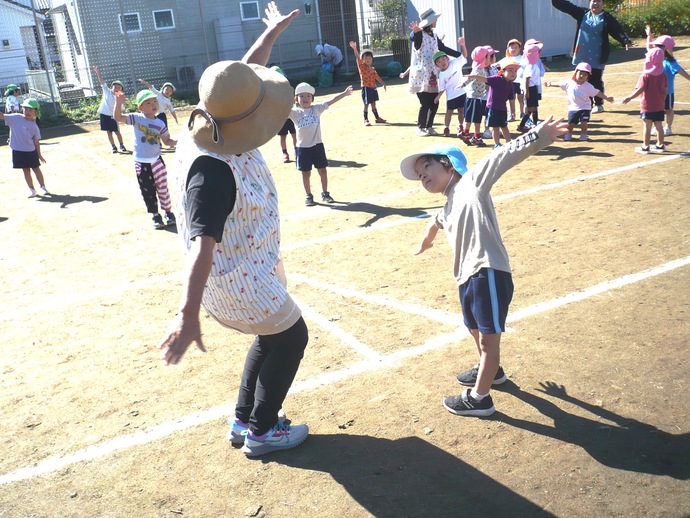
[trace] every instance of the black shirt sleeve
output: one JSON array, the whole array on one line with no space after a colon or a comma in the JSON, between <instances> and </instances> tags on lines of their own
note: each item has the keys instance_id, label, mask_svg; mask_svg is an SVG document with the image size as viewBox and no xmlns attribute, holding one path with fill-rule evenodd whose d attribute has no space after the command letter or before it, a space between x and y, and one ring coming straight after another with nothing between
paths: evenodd
<instances>
[{"instance_id":1,"label":"black shirt sleeve","mask_svg":"<svg viewBox=\"0 0 690 518\"><path fill-rule=\"evenodd\" d=\"M207 156L201 156L194 161L188 173L186 191L187 189L187 202L186 219L189 230L190 240L203 235L213 237L217 243L221 241L226 219L233 209L236 197L236 182L230 166L223 161Z\"/></svg>"}]
</instances>

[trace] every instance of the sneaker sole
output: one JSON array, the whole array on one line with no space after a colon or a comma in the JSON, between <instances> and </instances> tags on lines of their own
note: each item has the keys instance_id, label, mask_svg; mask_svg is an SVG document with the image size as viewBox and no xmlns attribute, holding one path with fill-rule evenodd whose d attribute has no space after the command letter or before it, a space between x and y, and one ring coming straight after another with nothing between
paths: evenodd
<instances>
[{"instance_id":1,"label":"sneaker sole","mask_svg":"<svg viewBox=\"0 0 690 518\"><path fill-rule=\"evenodd\" d=\"M477 409L457 410L447 406L444 398L443 403L444 408L454 415L463 416L467 416L486 417L492 415L496 411L493 405L487 409Z\"/></svg>"},{"instance_id":2,"label":"sneaker sole","mask_svg":"<svg viewBox=\"0 0 690 518\"><path fill-rule=\"evenodd\" d=\"M258 446L254 447L248 447L245 443L241 450L247 457L252 457L264 455L269 453L287 450L292 449L304 443L308 436L308 433L300 441L296 442L283 446L278 446L262 444Z\"/></svg>"}]
</instances>

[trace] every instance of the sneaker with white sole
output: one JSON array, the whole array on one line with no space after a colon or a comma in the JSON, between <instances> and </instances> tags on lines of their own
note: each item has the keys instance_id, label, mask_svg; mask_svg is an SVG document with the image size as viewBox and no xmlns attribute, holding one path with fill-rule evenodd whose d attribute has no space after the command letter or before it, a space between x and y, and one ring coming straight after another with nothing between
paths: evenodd
<instances>
[{"instance_id":1,"label":"sneaker with white sole","mask_svg":"<svg viewBox=\"0 0 690 518\"><path fill-rule=\"evenodd\" d=\"M482 134L482 138L487 139L491 139L493 136L492 130L488 129L486 129Z\"/></svg>"},{"instance_id":2,"label":"sneaker with white sole","mask_svg":"<svg viewBox=\"0 0 690 518\"><path fill-rule=\"evenodd\" d=\"M651 136L655 136L657 135L657 131L655 127L652 127L651 132Z\"/></svg>"},{"instance_id":3,"label":"sneaker with white sole","mask_svg":"<svg viewBox=\"0 0 690 518\"><path fill-rule=\"evenodd\" d=\"M565 133L563 136L563 140L566 141L571 141L572 139L572 134L570 133Z\"/></svg>"},{"instance_id":4,"label":"sneaker with white sole","mask_svg":"<svg viewBox=\"0 0 690 518\"><path fill-rule=\"evenodd\" d=\"M635 152L641 154L649 154L650 152L650 147L648 146L639 146L634 149Z\"/></svg>"},{"instance_id":5,"label":"sneaker with white sole","mask_svg":"<svg viewBox=\"0 0 690 518\"><path fill-rule=\"evenodd\" d=\"M650 146L650 152L655 153L664 153L666 150L666 148L664 144L660 145L658 145Z\"/></svg>"},{"instance_id":6,"label":"sneaker with white sole","mask_svg":"<svg viewBox=\"0 0 690 518\"><path fill-rule=\"evenodd\" d=\"M479 364L475 364L472 368L457 375L456 379L460 384L465 386L474 387L476 383L478 375ZM507 378L502 367L499 366L499 368L492 382L492 385L499 385L507 381Z\"/></svg>"},{"instance_id":7,"label":"sneaker with white sole","mask_svg":"<svg viewBox=\"0 0 690 518\"><path fill-rule=\"evenodd\" d=\"M447 396L443 401L443 406L450 412L456 415L463 416L476 416L483 417L492 415L495 410L491 396L487 395L480 401L473 398L470 393L471 389L467 388L459 396Z\"/></svg>"},{"instance_id":8,"label":"sneaker with white sole","mask_svg":"<svg viewBox=\"0 0 690 518\"><path fill-rule=\"evenodd\" d=\"M34 188L30 188L29 191L28 198L33 198L37 196L37 193L35 189Z\"/></svg>"},{"instance_id":9,"label":"sneaker with white sole","mask_svg":"<svg viewBox=\"0 0 690 518\"><path fill-rule=\"evenodd\" d=\"M605 111L605 109L603 105L597 105L595 104L592 109L592 113L601 113Z\"/></svg>"},{"instance_id":10,"label":"sneaker with white sole","mask_svg":"<svg viewBox=\"0 0 690 518\"><path fill-rule=\"evenodd\" d=\"M161 229L165 227L166 226L160 214L156 213L155 215L154 213L152 220L154 229Z\"/></svg>"},{"instance_id":11,"label":"sneaker with white sole","mask_svg":"<svg viewBox=\"0 0 690 518\"><path fill-rule=\"evenodd\" d=\"M165 223L166 221L166 226L175 226L176 224L176 219L175 215L171 212L166 212L166 218Z\"/></svg>"},{"instance_id":12,"label":"sneaker with white sole","mask_svg":"<svg viewBox=\"0 0 690 518\"><path fill-rule=\"evenodd\" d=\"M245 436L244 444L241 450L248 457L261 455L277 451L290 449L300 445L306 440L309 430L307 425L289 425L279 422L262 436L257 436L251 432L247 433Z\"/></svg>"},{"instance_id":13,"label":"sneaker with white sole","mask_svg":"<svg viewBox=\"0 0 690 518\"><path fill-rule=\"evenodd\" d=\"M230 429L226 435L226 437L233 445L243 445L245 441L245 437L249 432L249 424L242 421L236 417L228 420L227 423L230 427ZM278 423L284 423L286 419L286 413L281 409L278 413Z\"/></svg>"},{"instance_id":14,"label":"sneaker with white sole","mask_svg":"<svg viewBox=\"0 0 690 518\"><path fill-rule=\"evenodd\" d=\"M667 136L671 136L673 133L671 128L667 126L664 129L664 135Z\"/></svg>"},{"instance_id":15,"label":"sneaker with white sole","mask_svg":"<svg viewBox=\"0 0 690 518\"><path fill-rule=\"evenodd\" d=\"M305 205L308 206L315 206L316 204L316 203L312 194L307 194L305 200Z\"/></svg>"},{"instance_id":16,"label":"sneaker with white sole","mask_svg":"<svg viewBox=\"0 0 690 518\"><path fill-rule=\"evenodd\" d=\"M50 196L51 194L47 189L45 186L40 186L41 193L46 196Z\"/></svg>"},{"instance_id":17,"label":"sneaker with white sole","mask_svg":"<svg viewBox=\"0 0 690 518\"><path fill-rule=\"evenodd\" d=\"M321 193L321 199L323 202L330 203L334 203L334 199L333 199L328 191L325 191Z\"/></svg>"},{"instance_id":18,"label":"sneaker with white sole","mask_svg":"<svg viewBox=\"0 0 690 518\"><path fill-rule=\"evenodd\" d=\"M418 128L416 132L416 136L421 137L425 137L429 136L429 134L426 130L425 128Z\"/></svg>"},{"instance_id":19,"label":"sneaker with white sole","mask_svg":"<svg viewBox=\"0 0 690 518\"><path fill-rule=\"evenodd\" d=\"M588 134L581 134L579 138L580 141L585 141L589 140Z\"/></svg>"},{"instance_id":20,"label":"sneaker with white sole","mask_svg":"<svg viewBox=\"0 0 690 518\"><path fill-rule=\"evenodd\" d=\"M437 136L440 134L432 127L428 127L430 128L426 128L426 131L429 136Z\"/></svg>"}]
</instances>

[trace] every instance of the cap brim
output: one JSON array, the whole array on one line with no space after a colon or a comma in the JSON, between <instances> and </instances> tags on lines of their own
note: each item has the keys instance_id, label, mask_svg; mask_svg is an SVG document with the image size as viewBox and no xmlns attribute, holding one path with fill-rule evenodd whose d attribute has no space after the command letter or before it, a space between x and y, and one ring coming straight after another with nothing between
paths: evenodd
<instances>
[{"instance_id":1,"label":"cap brim","mask_svg":"<svg viewBox=\"0 0 690 518\"><path fill-rule=\"evenodd\" d=\"M419 180L415 167L416 161L422 156L429 154L425 152L417 153L408 156L403 159L400 164L400 170L403 177L409 180Z\"/></svg>"}]
</instances>

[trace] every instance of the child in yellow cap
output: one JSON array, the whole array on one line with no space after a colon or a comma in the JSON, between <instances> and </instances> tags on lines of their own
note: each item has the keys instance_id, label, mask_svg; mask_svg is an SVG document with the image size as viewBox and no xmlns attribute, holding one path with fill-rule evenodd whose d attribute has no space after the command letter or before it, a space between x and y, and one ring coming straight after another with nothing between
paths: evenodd
<instances>
[{"instance_id":1,"label":"child in yellow cap","mask_svg":"<svg viewBox=\"0 0 690 518\"><path fill-rule=\"evenodd\" d=\"M116 122L131 125L134 130L134 151L135 169L142 196L149 213L153 214L153 227L159 229L176 224L175 216L172 211L171 201L167 181L167 169L160 153L160 141L170 146L174 146L178 143L171 138L166 124L156 116L158 109L157 95L150 90L142 90L137 95L136 102L140 113L122 114L122 107L127 99L120 91L115 95L115 109L113 118ZM158 201L166 214L166 220L165 224L158 210Z\"/></svg>"}]
</instances>

